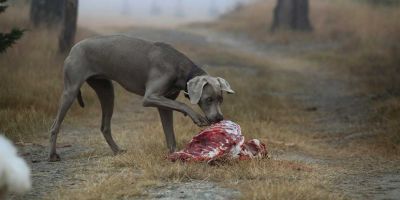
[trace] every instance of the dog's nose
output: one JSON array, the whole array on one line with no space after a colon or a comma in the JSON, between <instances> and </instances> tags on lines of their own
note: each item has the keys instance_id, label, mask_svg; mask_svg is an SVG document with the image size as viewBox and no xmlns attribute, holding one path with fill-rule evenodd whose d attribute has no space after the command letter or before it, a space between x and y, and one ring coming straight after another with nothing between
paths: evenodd
<instances>
[{"instance_id":1,"label":"dog's nose","mask_svg":"<svg viewBox=\"0 0 400 200\"><path fill-rule=\"evenodd\" d=\"M223 120L224 119L223 115L217 115L214 120L215 123L217 123Z\"/></svg>"}]
</instances>

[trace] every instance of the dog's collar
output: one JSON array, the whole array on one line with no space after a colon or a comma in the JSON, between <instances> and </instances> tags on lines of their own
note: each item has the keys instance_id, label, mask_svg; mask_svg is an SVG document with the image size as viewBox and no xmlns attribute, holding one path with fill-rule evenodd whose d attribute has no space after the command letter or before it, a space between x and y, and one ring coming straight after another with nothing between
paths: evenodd
<instances>
[{"instance_id":1,"label":"dog's collar","mask_svg":"<svg viewBox=\"0 0 400 200\"><path fill-rule=\"evenodd\" d=\"M190 70L187 76L186 75L185 86L184 93L188 94L187 87L187 83L192 79L198 76L205 75L207 75L207 73L200 68L195 65L194 65L192 66L191 66Z\"/></svg>"},{"instance_id":2,"label":"dog's collar","mask_svg":"<svg viewBox=\"0 0 400 200\"><path fill-rule=\"evenodd\" d=\"M188 78L185 84L185 88L183 92L185 95L189 95L187 87L187 84L189 81L199 75L194 75L196 76L192 76L191 78Z\"/></svg>"},{"instance_id":3,"label":"dog's collar","mask_svg":"<svg viewBox=\"0 0 400 200\"><path fill-rule=\"evenodd\" d=\"M195 72L195 68L193 65L190 69L190 70L186 78L185 83L185 88L184 93L187 94L188 94L187 85L188 82L195 77L196 77Z\"/></svg>"}]
</instances>

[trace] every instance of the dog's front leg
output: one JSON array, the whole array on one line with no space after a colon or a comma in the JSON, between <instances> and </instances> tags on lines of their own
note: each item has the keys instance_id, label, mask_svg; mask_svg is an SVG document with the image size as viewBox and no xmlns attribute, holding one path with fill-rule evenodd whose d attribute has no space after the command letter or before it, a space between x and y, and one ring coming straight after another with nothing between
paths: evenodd
<instances>
[{"instance_id":1,"label":"dog's front leg","mask_svg":"<svg viewBox=\"0 0 400 200\"><path fill-rule=\"evenodd\" d=\"M143 101L143 106L146 107L155 107L159 108L164 109L174 110L190 116L194 123L198 125L199 126L208 126L209 124L208 120L204 117L193 110L190 107L183 103L173 100L166 98L166 97L155 94L146 94Z\"/></svg>"},{"instance_id":2,"label":"dog's front leg","mask_svg":"<svg viewBox=\"0 0 400 200\"><path fill-rule=\"evenodd\" d=\"M171 153L176 151L176 143L174 131L173 126L173 111L168 109L158 108L159 113L163 128L164 133L166 138L167 145Z\"/></svg>"}]
</instances>

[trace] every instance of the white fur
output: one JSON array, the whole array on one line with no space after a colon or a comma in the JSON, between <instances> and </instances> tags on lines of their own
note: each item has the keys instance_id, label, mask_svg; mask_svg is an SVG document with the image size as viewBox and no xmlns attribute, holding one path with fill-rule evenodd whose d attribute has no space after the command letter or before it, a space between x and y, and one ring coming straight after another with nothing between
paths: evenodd
<instances>
[{"instance_id":1,"label":"white fur","mask_svg":"<svg viewBox=\"0 0 400 200\"><path fill-rule=\"evenodd\" d=\"M6 188L10 192L19 194L27 192L31 189L30 169L24 160L18 156L16 148L13 145L8 139L1 135L0 136L0 188Z\"/></svg>"}]
</instances>

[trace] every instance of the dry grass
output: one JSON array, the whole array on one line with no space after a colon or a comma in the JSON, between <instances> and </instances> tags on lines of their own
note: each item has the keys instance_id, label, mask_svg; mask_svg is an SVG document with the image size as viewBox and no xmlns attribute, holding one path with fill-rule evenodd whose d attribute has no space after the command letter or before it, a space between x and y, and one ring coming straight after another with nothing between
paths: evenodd
<instances>
[{"instance_id":1,"label":"dry grass","mask_svg":"<svg viewBox=\"0 0 400 200\"><path fill-rule=\"evenodd\" d=\"M47 137L43 132L48 129L56 112L60 95L62 91L62 69L64 56L58 54L57 47L57 30L33 29L28 20L28 7L20 5L16 7L11 7L0 17L1 31L6 31L15 26L28 29L20 40L4 54L0 55L0 80L2 80L0 87L0 130L13 139L20 142L29 141L35 138L39 140ZM92 33L80 30L78 34L78 38L86 37ZM72 112L76 116L78 113L75 105ZM93 101L94 98L89 97L85 100Z\"/></svg>"},{"instance_id":2,"label":"dry grass","mask_svg":"<svg viewBox=\"0 0 400 200\"><path fill-rule=\"evenodd\" d=\"M86 180L85 184L79 186L79 189L68 189L62 188L51 195L51 198L64 199L121 199L140 196L145 197L147 188L168 183L176 183L194 180L214 181L225 187L236 188L243 193L242 199L338 199L343 198L338 194L329 192L329 179L323 179L321 175L323 169L317 165L313 166L291 161L281 161L265 159L226 163L218 166L211 166L204 163L194 163L186 164L178 162L172 163L166 160L165 143L164 138L159 136L161 128L158 122L151 122L144 125L135 126L140 134L132 134L127 130L121 137L128 146L128 153L112 158L101 158L98 162L98 169L93 171L95 175L82 175L81 179ZM177 123L178 143L181 148L197 129L187 123L187 119L177 115ZM254 134L244 128L246 136L252 137L261 133ZM263 137L273 137L267 131ZM248 121L242 123L250 125ZM103 169L105 174L101 175ZM258 127L258 124L252 125Z\"/></svg>"},{"instance_id":3,"label":"dry grass","mask_svg":"<svg viewBox=\"0 0 400 200\"><path fill-rule=\"evenodd\" d=\"M168 183L176 183L197 180L212 181L226 187L235 188L242 192L241 198L246 199L339 199L344 198L339 194L334 193L329 189L333 177L326 177L322 173L331 174L318 165L310 165L299 162L264 159L239 162L230 162L215 166L211 166L204 163L194 163L186 164L178 162L172 163L166 160L165 139L160 136L162 129L155 110L147 110L146 114L133 116L135 122L143 122L126 125L121 128L114 126L114 133L117 137L117 141L123 141L128 153L113 158L105 157L99 159L98 168L92 170L94 174L98 174L106 169L105 175L80 175L87 182L76 189L69 189L61 188L50 196L59 199L121 199L140 196L145 198L147 188ZM289 91L299 84L296 80L289 81L285 80L287 75L274 71L274 76L269 77L268 72L272 69L267 61L246 55L229 52L223 52L217 49L198 49L188 53L192 57L200 62L206 61L213 66L207 69L211 74L227 78L236 92L236 98L226 97L223 109L226 117L240 124L246 138L259 138L268 144L271 149L299 148L305 151L319 149L318 145L312 146L305 141L312 139L309 134L297 134L287 124L296 125L305 123L310 117L287 98L270 96L267 91ZM187 117L176 113L175 120L175 128L177 135L178 148L182 148L199 129L193 125ZM90 146L97 146L96 152L106 151L104 142L94 141ZM270 140L285 143L293 143L295 147L287 147L283 145L269 144ZM231 66L240 61L250 66L247 68L236 68ZM188 102L182 96L178 100ZM140 103L140 99L136 100L132 103ZM183 51L188 47L180 47ZM261 92L255 94L253 90ZM300 109L294 113L293 109ZM119 100L119 104L125 104Z\"/></svg>"},{"instance_id":4,"label":"dry grass","mask_svg":"<svg viewBox=\"0 0 400 200\"><path fill-rule=\"evenodd\" d=\"M157 114L154 110L146 110L146 114L126 115L122 117L132 117L135 122L114 127L114 133L127 149L128 153L115 157L103 156L97 159L95 168L75 174L86 182L71 190L60 185L60 189L50 194L49 199L121 199L146 195L145 191L150 186L165 184L167 182L185 182L193 179L214 181L223 186L236 188L241 191L244 199L342 199L341 194L335 194L330 187L333 179L328 175L333 173L316 164L310 165L294 161L260 160L227 163L219 166L211 166L199 163L186 164L180 163L171 163L165 160L165 144ZM215 67L207 69L211 74L227 78L236 92L235 98L226 97L223 109L226 117L240 124L246 138L259 138L268 144L271 149L294 150L323 152L318 145L311 145L312 135L295 133L291 126L307 123L311 116L285 96L273 96L269 93L283 91L290 92L301 84L295 77L299 75L294 72L283 72L272 68L267 60L219 49L193 48L183 46L179 48L200 63L207 63ZM0 59L0 79L5 81L0 86L0 129L15 140L47 139L47 135L43 134L49 126L56 111L57 103L62 88L61 75L62 56L56 54L56 35L54 31L32 30ZM191 124L189 119L176 114L175 123L179 149L200 129ZM0 19L0 24L5 24L6 29L17 23L22 27L29 27L26 16L15 17L20 11L10 8ZM101 136L80 142L96 149L95 154L101 154L109 150ZM79 126L78 120L84 119L86 114L82 114L75 104L67 119L76 119L75 125ZM83 91L90 112L99 110L97 104L90 106L94 101L93 92ZM117 105L121 110L127 103L128 95L119 95ZM283 143L294 143L294 147L268 143L268 141L279 141ZM253 12L242 15L253 20L259 13ZM247 27L245 22L236 24L238 31ZM267 4L253 9L272 9ZM140 99L134 99L133 103L140 104ZM258 37L267 30L262 30ZM83 154L79 156L85 157L89 155Z\"/></svg>"},{"instance_id":5,"label":"dry grass","mask_svg":"<svg viewBox=\"0 0 400 200\"><path fill-rule=\"evenodd\" d=\"M318 166L309 166L301 163L288 161L260 160L227 164L212 167L205 164L195 164L172 163L165 160L165 140L160 135L162 130L154 109L145 115L154 119L142 123L137 123L115 132L118 141L123 141L128 150L127 154L112 158L108 157L100 158L96 168L75 174L86 182L79 185L79 189L67 189L61 185L59 190L49 194L49 199L115 199L145 196L147 187L173 182L185 182L193 179L214 181L226 187L236 188L241 191L244 199L337 199L341 196L332 195L326 187L328 183L315 174L320 173ZM30 32L13 48L0 61L4 67L1 74L7 84L2 85L1 112L1 129L14 139L26 141L47 139L46 131L56 110L58 98L62 88L61 75L61 57L56 55L55 36L54 32L46 32L38 30ZM266 94L257 95L247 89L264 90L268 81L269 91L280 90L284 87L291 87L294 82L282 87L280 83L285 75L265 79L268 62L243 55L239 56L233 53L212 52L206 49L199 49L198 52L193 51L191 56L202 62L218 65L217 69L208 69L213 74L228 78L238 94L236 99L227 97L223 109L227 117L239 123L248 138L260 138L266 142L270 139L287 143L295 143L300 147L304 145L305 137L292 132L281 124L286 122L301 123L306 120L304 116L289 115L291 103L279 97L272 97ZM179 149L199 130L188 122L188 118L178 115L176 121ZM85 140L87 146L95 147L97 152L109 151L100 135L97 139ZM86 117L75 104L67 119L76 119L74 124ZM98 105L93 105L93 92L84 91L85 100L90 109L94 108L98 111ZM257 71L255 76L251 70L247 72L240 68L227 71L233 63L247 65ZM123 107L127 95L119 95L117 104ZM30 59L17 59L20 55L27 55ZM29 49L36 49L34 54ZM138 118L136 122L145 120ZM131 134L132 130L139 134ZM243 104L246 100L250 103ZM240 77L235 79L228 77ZM247 81L250 77L253 81ZM83 153L82 157L88 157Z\"/></svg>"},{"instance_id":6,"label":"dry grass","mask_svg":"<svg viewBox=\"0 0 400 200\"><path fill-rule=\"evenodd\" d=\"M311 58L316 59L334 67L337 72L343 74L349 78L354 80L355 86L355 92L371 99L372 112L370 112L370 128L374 130L377 136L372 140L364 141L370 148L388 155L398 155L400 152L400 123L398 122L400 99L400 79L398 79L400 72L400 34L400 25L396 19L400 17L400 7L374 7L367 5L363 5L343 2L335 7L327 7L320 13L327 13L332 16L332 24L329 26L321 24L316 34L321 35L331 40L341 42L342 46L337 50L315 53L311 53Z\"/></svg>"},{"instance_id":7,"label":"dry grass","mask_svg":"<svg viewBox=\"0 0 400 200\"><path fill-rule=\"evenodd\" d=\"M379 6L353 1L340 0L336 1L310 0L310 18L314 29L312 33L292 32L281 32L271 33L269 28L272 22L272 15L275 1L261 1L249 6L243 7L236 12L229 13L216 23L204 25L226 31L248 35L253 39L270 44L287 45L300 45L310 47L306 54L306 58L314 60L330 68L341 76L354 81L354 94L371 97L373 110L370 114L370 129L374 130L377 136L371 141L366 141L367 145L375 148L382 149L385 154L398 154L400 150L400 125L398 121L400 100L400 81L399 77L400 71L400 23L396 20L400 18L400 6ZM324 49L318 49L321 45L327 47ZM318 50L312 50L315 46Z\"/></svg>"},{"instance_id":8,"label":"dry grass","mask_svg":"<svg viewBox=\"0 0 400 200\"><path fill-rule=\"evenodd\" d=\"M357 47L353 43L368 43L373 46L376 41L387 44L392 44L390 41L397 38L399 26L396 20L399 15L398 11L400 7L373 6L369 4L358 3L354 1L339 0L335 1L317 0L310 0L310 19L314 30L310 33L283 31L274 33L270 31L275 1L260 1L241 8L235 11L222 16L220 20L214 23L207 23L202 25L209 26L222 30L240 34L243 33L250 36L253 39L270 43L288 44L297 43L308 44L314 42L320 42L324 43L329 42L350 42L348 46Z\"/></svg>"}]
</instances>

